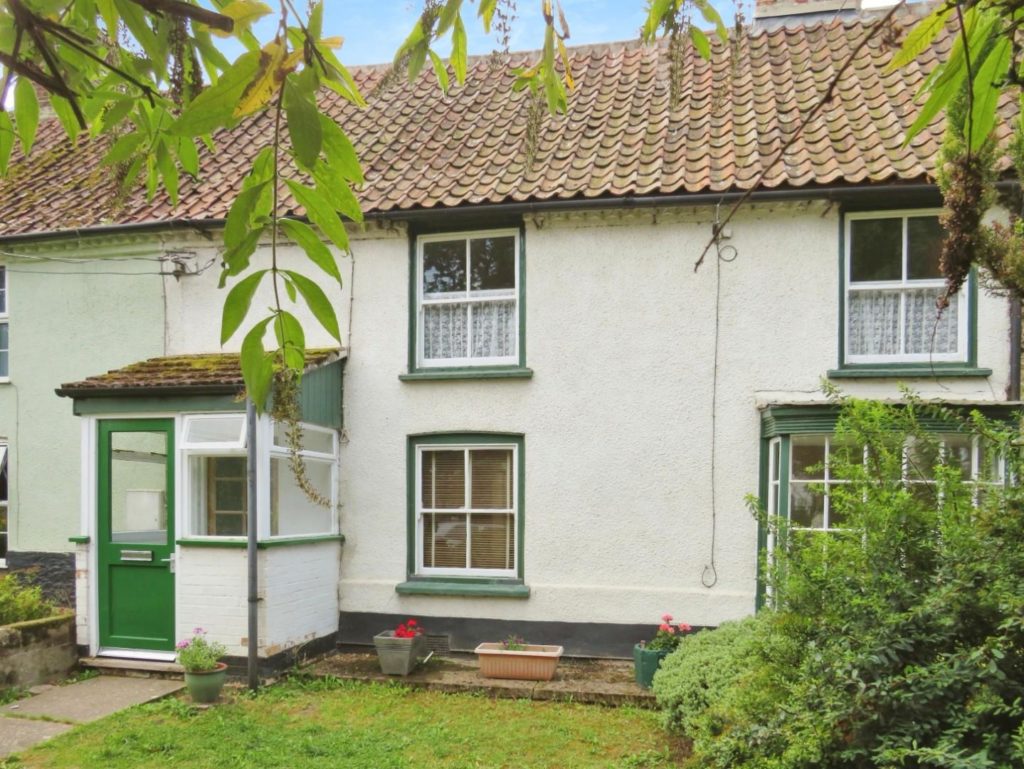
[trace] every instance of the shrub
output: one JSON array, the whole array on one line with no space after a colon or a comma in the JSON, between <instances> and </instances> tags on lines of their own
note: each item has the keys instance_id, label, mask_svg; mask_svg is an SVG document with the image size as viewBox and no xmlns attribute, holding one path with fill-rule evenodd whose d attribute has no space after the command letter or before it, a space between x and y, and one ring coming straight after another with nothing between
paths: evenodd
<instances>
[{"instance_id":1,"label":"shrub","mask_svg":"<svg viewBox=\"0 0 1024 769\"><path fill-rule=\"evenodd\" d=\"M849 482L829 491L847 530L839 532L794 531L758 512L779 543L768 571L771 608L755 621L688 638L654 681L671 727L684 730L694 740L694 765L727 769L860 769L870 767L973 769L1024 766L1024 492L1015 481L1024 475L1019 429L975 416L969 419L912 400L905 408L860 401L846 401L835 437L854 448L834 456L830 471ZM944 457L923 424L942 422L987 444L986 456L1003 455L1010 484L976 487L966 481L955 457ZM916 461L908 461L906 446L912 444ZM906 482L931 477L932 485Z\"/></svg>"},{"instance_id":2,"label":"shrub","mask_svg":"<svg viewBox=\"0 0 1024 769\"><path fill-rule=\"evenodd\" d=\"M48 617L56 613L57 609L53 604L45 600L39 587L25 584L14 574L0 577L0 625L3 625Z\"/></svg>"}]
</instances>

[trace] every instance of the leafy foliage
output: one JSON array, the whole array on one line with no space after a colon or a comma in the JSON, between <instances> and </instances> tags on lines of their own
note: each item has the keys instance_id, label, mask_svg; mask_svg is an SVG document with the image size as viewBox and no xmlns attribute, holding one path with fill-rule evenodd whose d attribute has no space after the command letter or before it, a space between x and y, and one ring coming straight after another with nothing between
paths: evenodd
<instances>
[{"instance_id":1,"label":"leafy foliage","mask_svg":"<svg viewBox=\"0 0 1024 769\"><path fill-rule=\"evenodd\" d=\"M1024 760L1024 494L1017 485L976 485L965 480L961 465L941 452L923 422L941 420L985 443L986 472L1001 454L1013 479L1024 470L1017 428L974 417L969 419L913 401L905 408L851 400L835 433L839 449L829 471L848 482L836 486L832 500L849 527L843 532L798 531L758 513L780 543L769 571L773 609L742 628L728 627L688 639L665 663L654 684L672 727L685 729L694 742L696 765L712 767L954 767L963 768L1018 766ZM727 670L708 673L715 652Z\"/></svg>"},{"instance_id":2,"label":"leafy foliage","mask_svg":"<svg viewBox=\"0 0 1024 769\"><path fill-rule=\"evenodd\" d=\"M4 576L0 576L0 626L13 623L45 618L53 615L58 611L57 607L44 598L41 590L38 586L26 584L16 575L11 574Z\"/></svg>"}]
</instances>

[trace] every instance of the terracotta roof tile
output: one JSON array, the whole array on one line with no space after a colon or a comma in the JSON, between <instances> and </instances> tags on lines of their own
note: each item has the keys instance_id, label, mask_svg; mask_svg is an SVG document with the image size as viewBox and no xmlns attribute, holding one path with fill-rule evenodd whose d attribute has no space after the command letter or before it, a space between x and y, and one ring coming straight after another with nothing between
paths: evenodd
<instances>
[{"instance_id":1,"label":"terracotta roof tile","mask_svg":"<svg viewBox=\"0 0 1024 769\"><path fill-rule=\"evenodd\" d=\"M511 67L529 62L529 54L513 54L507 68L494 71L488 57L472 59L467 83L441 95L429 72L410 85L379 90L385 67L356 67L352 73L367 97L369 107L361 111L328 92L322 101L329 114L346 128L363 161L367 183L357 192L366 213L418 208L620 195L649 195L749 189L766 169L766 188L930 180L943 130L941 117L904 147L905 133L919 112L913 98L929 71L948 54L952 38L947 32L913 64L893 72L884 71L892 52L871 42L847 71L828 106L773 168L769 164L870 27L864 21L838 22L754 32L726 46L715 40L710 63L690 52L679 105L670 104L666 47L623 43L570 49L578 84L567 116L543 118L532 165L526 161L529 94L512 90ZM10 179L0 184L0 236L117 224L158 222L171 219L222 220L252 157L270 141L271 117L264 113L214 137L216 152L201 149L203 178L181 182L181 202L174 210L163 193L148 202L144 190L133 192L116 208L116 184L99 162L108 141L81 141L76 150L64 138L56 120L43 123L33 158L15 163ZM1016 112L1016 102L1006 93L1000 107L1008 119ZM290 211L297 207L287 193L282 199ZM1009 119L997 131L1005 140Z\"/></svg>"}]
</instances>

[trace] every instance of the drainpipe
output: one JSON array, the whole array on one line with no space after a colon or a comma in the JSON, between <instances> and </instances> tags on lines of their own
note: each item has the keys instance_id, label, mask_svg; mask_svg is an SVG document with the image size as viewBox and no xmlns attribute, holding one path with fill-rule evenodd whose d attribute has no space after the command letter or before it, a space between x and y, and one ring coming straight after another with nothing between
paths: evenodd
<instances>
[{"instance_id":1,"label":"drainpipe","mask_svg":"<svg viewBox=\"0 0 1024 769\"><path fill-rule=\"evenodd\" d=\"M1010 340L1009 381L1007 389L1007 397L1009 401L1019 401L1021 396L1021 346L1022 314L1021 297L1013 296L1010 303Z\"/></svg>"},{"instance_id":2,"label":"drainpipe","mask_svg":"<svg viewBox=\"0 0 1024 769\"><path fill-rule=\"evenodd\" d=\"M248 685L253 692L259 688L258 651L258 604L257 503L257 418L254 402L247 398L246 403L247 435L247 481L248 487L247 532L248 600L248 656L247 663Z\"/></svg>"}]
</instances>

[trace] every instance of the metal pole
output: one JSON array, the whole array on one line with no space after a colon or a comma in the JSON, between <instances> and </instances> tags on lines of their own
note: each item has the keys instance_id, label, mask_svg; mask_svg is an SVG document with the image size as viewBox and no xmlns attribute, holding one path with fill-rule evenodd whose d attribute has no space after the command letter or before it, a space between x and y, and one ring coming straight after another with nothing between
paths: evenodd
<instances>
[{"instance_id":1,"label":"metal pole","mask_svg":"<svg viewBox=\"0 0 1024 769\"><path fill-rule=\"evenodd\" d=\"M247 536L248 604L248 659L247 663L248 687L255 692L259 686L258 653L258 585L257 540L258 531L257 514L257 418L254 402L250 399L246 400L247 432L247 481L248 487Z\"/></svg>"}]
</instances>

